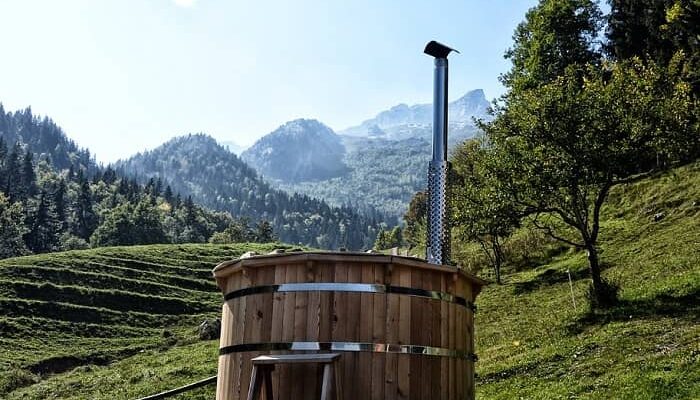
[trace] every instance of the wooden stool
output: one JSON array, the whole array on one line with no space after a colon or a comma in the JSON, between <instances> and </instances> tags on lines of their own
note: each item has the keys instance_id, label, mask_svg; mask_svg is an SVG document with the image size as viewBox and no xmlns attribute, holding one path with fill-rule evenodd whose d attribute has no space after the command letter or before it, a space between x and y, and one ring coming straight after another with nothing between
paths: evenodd
<instances>
[{"instance_id":1,"label":"wooden stool","mask_svg":"<svg viewBox=\"0 0 700 400\"><path fill-rule=\"evenodd\" d=\"M337 363L341 354L333 353L327 354L303 354L281 355L264 355L252 359L253 366L247 400L255 400L259 398L263 385L265 389L265 400L274 400L272 389L272 381L271 374L274 369L276 364L289 364L308 363L323 364L323 372L321 392L321 400L330 400L331 391L331 387L334 386L336 395L336 400L342 400L342 388Z\"/></svg>"}]
</instances>

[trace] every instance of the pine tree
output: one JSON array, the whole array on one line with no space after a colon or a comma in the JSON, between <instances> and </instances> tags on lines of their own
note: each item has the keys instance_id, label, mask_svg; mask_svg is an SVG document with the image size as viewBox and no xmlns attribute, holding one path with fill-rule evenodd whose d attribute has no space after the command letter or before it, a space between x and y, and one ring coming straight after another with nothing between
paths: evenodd
<instances>
[{"instance_id":1,"label":"pine tree","mask_svg":"<svg viewBox=\"0 0 700 400\"><path fill-rule=\"evenodd\" d=\"M8 149L6 144L2 136L0 136L0 192L4 191L6 187L7 180L5 168L5 162L8 155ZM5 116L0 114L0 119Z\"/></svg>"},{"instance_id":2,"label":"pine tree","mask_svg":"<svg viewBox=\"0 0 700 400\"><path fill-rule=\"evenodd\" d=\"M267 243L275 241L275 237L272 225L266 220L262 220L256 224L255 241L259 243Z\"/></svg>"},{"instance_id":3,"label":"pine tree","mask_svg":"<svg viewBox=\"0 0 700 400\"><path fill-rule=\"evenodd\" d=\"M22 205L19 203L10 203L8 198L0 191L0 259L5 258L18 256L27 254L28 250L22 238L27 232L25 224L24 226Z\"/></svg>"},{"instance_id":4,"label":"pine tree","mask_svg":"<svg viewBox=\"0 0 700 400\"><path fill-rule=\"evenodd\" d=\"M10 152L5 163L4 174L5 172L6 179L4 191L12 204L14 202L19 201L23 190L21 186L22 178L20 162L20 158L23 154L21 147L18 142Z\"/></svg>"},{"instance_id":5,"label":"pine tree","mask_svg":"<svg viewBox=\"0 0 700 400\"><path fill-rule=\"evenodd\" d=\"M42 253L56 251L60 249L60 235L61 229L53 200L46 191L42 190L39 195L37 201L36 210L31 217L31 230L25 235L25 240L29 249L35 253Z\"/></svg>"},{"instance_id":6,"label":"pine tree","mask_svg":"<svg viewBox=\"0 0 700 400\"><path fill-rule=\"evenodd\" d=\"M20 196L21 200L25 200L36 195L37 190L36 185L36 175L34 169L33 159L33 155L31 152L27 151L23 157L21 175L21 181L20 188L21 186Z\"/></svg>"},{"instance_id":7,"label":"pine tree","mask_svg":"<svg viewBox=\"0 0 700 400\"><path fill-rule=\"evenodd\" d=\"M86 179L82 179L74 206L74 214L75 225L73 228L73 234L83 239L88 240L98 223L97 216L93 208L93 199L89 183Z\"/></svg>"}]
</instances>

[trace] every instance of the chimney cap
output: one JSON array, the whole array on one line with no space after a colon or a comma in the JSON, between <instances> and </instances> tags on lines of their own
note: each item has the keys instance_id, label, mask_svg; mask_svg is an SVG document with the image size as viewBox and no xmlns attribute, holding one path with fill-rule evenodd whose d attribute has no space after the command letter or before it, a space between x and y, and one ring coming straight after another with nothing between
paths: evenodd
<instances>
[{"instance_id":1,"label":"chimney cap","mask_svg":"<svg viewBox=\"0 0 700 400\"><path fill-rule=\"evenodd\" d=\"M432 56L436 58L446 58L450 52L455 51L453 52L460 53L456 50L436 41L431 41L425 46L424 53Z\"/></svg>"}]
</instances>

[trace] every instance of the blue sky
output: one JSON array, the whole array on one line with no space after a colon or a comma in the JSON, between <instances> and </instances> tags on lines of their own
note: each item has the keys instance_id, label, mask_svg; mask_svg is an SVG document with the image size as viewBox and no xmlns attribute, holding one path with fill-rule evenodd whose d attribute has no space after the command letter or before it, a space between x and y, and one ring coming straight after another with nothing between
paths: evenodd
<instances>
[{"instance_id":1,"label":"blue sky","mask_svg":"<svg viewBox=\"0 0 700 400\"><path fill-rule=\"evenodd\" d=\"M191 132L205 132L220 140L247 145L294 117L316 118L337 130L352 126L397 103L426 103L431 101L432 60L421 53L425 43L433 38L460 50L462 54L451 57L450 96L454 100L470 89L483 88L490 99L504 92L497 77L510 68L502 53L510 46L513 30L536 1L514 0L361 0L343 1L287 0L111 0L4 0L0 2L0 36L3 42L0 60L0 100L8 111L31 106L35 113L52 117L78 145L87 147L104 163L155 147L170 138Z\"/></svg>"}]
</instances>

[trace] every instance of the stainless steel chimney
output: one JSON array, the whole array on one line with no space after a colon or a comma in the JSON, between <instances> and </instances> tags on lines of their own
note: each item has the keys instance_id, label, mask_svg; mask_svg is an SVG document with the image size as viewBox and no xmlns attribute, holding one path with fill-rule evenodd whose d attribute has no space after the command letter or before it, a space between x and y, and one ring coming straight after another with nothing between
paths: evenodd
<instances>
[{"instance_id":1,"label":"stainless steel chimney","mask_svg":"<svg viewBox=\"0 0 700 400\"><path fill-rule=\"evenodd\" d=\"M424 53L435 57L433 111L433 136L432 159L429 164L428 179L429 202L428 207L428 233L426 253L427 263L445 265L449 263L450 251L450 231L448 215L447 182L450 164L447 160L448 66L447 56L453 51L457 51L436 41L431 41L426 45Z\"/></svg>"}]
</instances>

